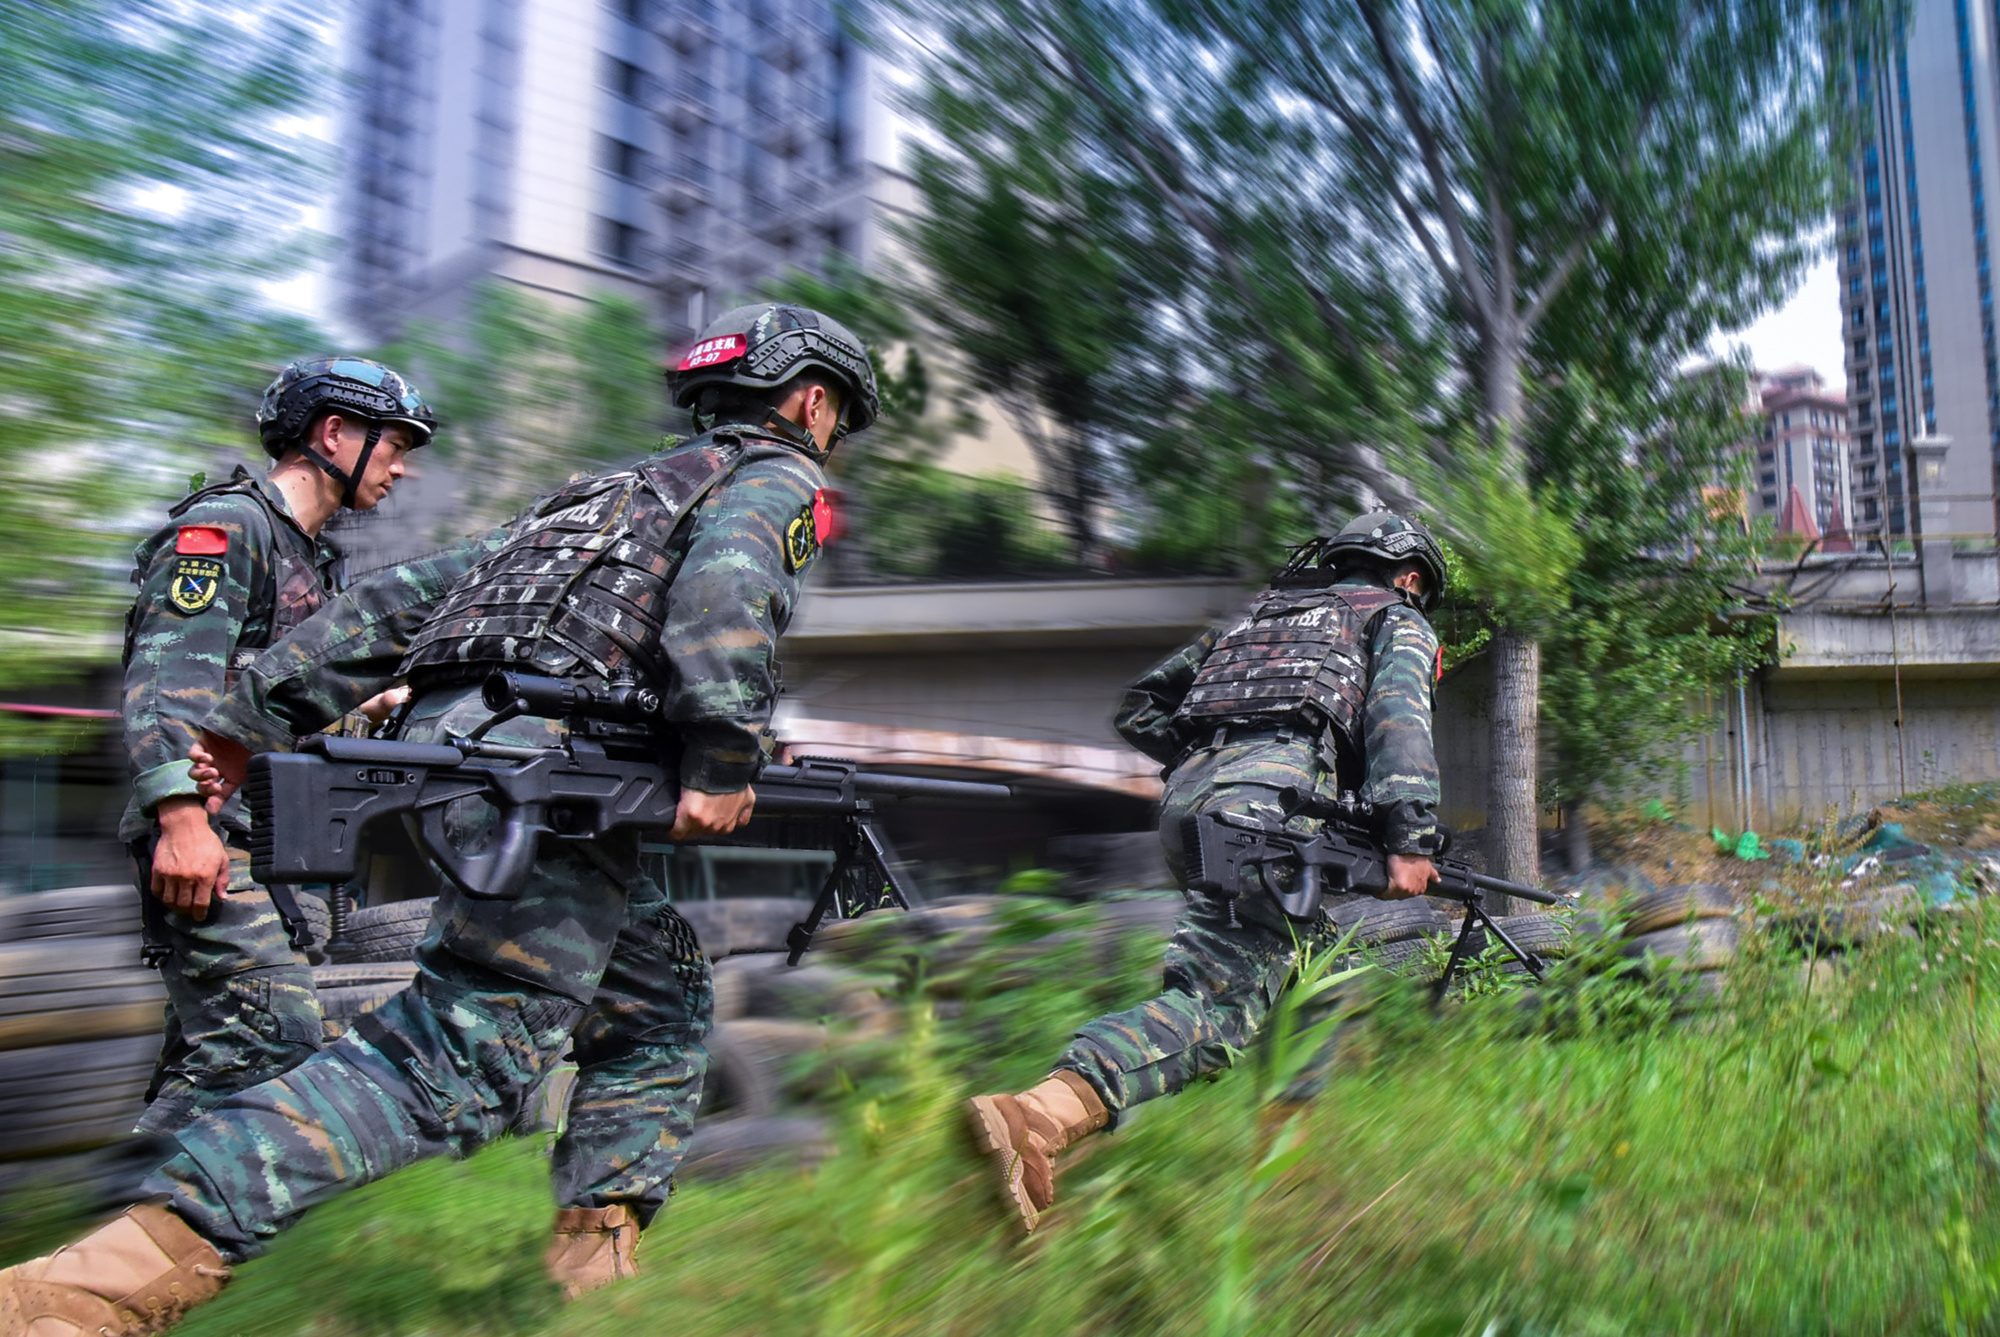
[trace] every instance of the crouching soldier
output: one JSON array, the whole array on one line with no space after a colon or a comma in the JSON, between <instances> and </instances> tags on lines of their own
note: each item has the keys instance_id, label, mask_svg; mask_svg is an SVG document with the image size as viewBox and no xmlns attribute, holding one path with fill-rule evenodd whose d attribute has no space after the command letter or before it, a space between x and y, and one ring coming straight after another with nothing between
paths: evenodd
<instances>
[{"instance_id":1,"label":"crouching soldier","mask_svg":"<svg viewBox=\"0 0 2000 1337\"><path fill-rule=\"evenodd\" d=\"M1242 814L1276 826L1351 789L1373 806L1389 854L1390 900L1421 895L1437 879L1430 856L1442 852L1444 836L1435 815L1440 795L1431 726L1439 644L1425 616L1444 589L1444 554L1424 528L1391 512L1373 512L1351 522L1326 545L1330 585L1264 590L1240 623L1207 633L1141 678L1126 694L1116 725L1127 740L1169 768L1159 824L1169 866L1185 885L1184 819L1210 811ZM1092 1021L1079 1030L1046 1079L1023 1093L976 1096L967 1107L974 1144L990 1158L1006 1210L1029 1232L1054 1202L1055 1155L1137 1104L1179 1091L1196 1077L1221 1069L1251 1041L1291 972L1307 928L1290 922L1261 877L1227 895L1187 888L1186 908L1166 951L1163 993L1137 1007Z\"/></svg>"}]
</instances>

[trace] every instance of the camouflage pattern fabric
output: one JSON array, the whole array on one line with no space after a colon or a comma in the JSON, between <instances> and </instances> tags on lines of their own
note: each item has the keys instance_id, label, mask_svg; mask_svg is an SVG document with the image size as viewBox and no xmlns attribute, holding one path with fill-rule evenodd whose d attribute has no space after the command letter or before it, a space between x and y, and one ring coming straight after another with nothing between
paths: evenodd
<instances>
[{"instance_id":1,"label":"camouflage pattern fabric","mask_svg":"<svg viewBox=\"0 0 2000 1337\"><path fill-rule=\"evenodd\" d=\"M1136 1007L1096 1019L1080 1029L1056 1065L1088 1080L1113 1116L1138 1103L1178 1091L1197 1077L1225 1068L1250 1043L1290 975L1302 945L1328 941L1325 927L1293 924L1278 908L1259 872L1257 884L1237 889L1235 897L1185 889L1186 907L1166 952L1162 994ZM1293 813L1335 800L1344 786L1325 741L1302 727L1236 725L1213 731L1206 741L1178 736L1171 717L1217 635L1212 631L1164 661L1129 688L1116 720L1120 732L1149 755L1162 756L1169 746L1193 744L1168 774L1159 825L1169 868L1185 884L1182 821L1207 812L1233 812L1312 835L1318 819ZM1437 641L1416 609L1396 606L1375 623L1369 646L1369 686L1362 710L1365 764L1360 794L1374 804L1392 852L1429 853L1443 842L1434 814L1440 796L1431 729Z\"/></svg>"},{"instance_id":2,"label":"camouflage pattern fabric","mask_svg":"<svg viewBox=\"0 0 2000 1337\"><path fill-rule=\"evenodd\" d=\"M203 715L221 700L238 667L324 603L338 567L333 551L302 531L277 487L239 468L229 483L197 494L175 508L170 522L137 547L134 577L140 592L129 616L124 683L124 730L135 790L121 822L121 837L131 843L153 835L152 810L164 798L196 794L186 759ZM152 1099L137 1129L168 1134L220 1099L288 1069L318 1050L322 1021L308 966L293 949L268 894L249 879L247 854L232 849L229 894L201 922L157 906L151 918L169 1009ZM234 800L218 820L239 844L249 817Z\"/></svg>"},{"instance_id":3,"label":"camouflage pattern fabric","mask_svg":"<svg viewBox=\"0 0 2000 1337\"><path fill-rule=\"evenodd\" d=\"M547 842L520 897L500 902L445 892L419 951L415 983L291 1073L230 1097L180 1135L181 1152L145 1185L233 1260L249 1257L309 1206L431 1154L463 1154L510 1129L567 1038L581 1067L552 1169L560 1207L628 1205L647 1223L665 1202L700 1100L713 1010L713 981L690 928L638 868L636 841ZM672 545L682 561L670 593L661 652L679 674L666 696L689 747L682 782L724 793L753 779L776 690L775 650L814 552L796 547L797 523L822 483L809 459L793 456L746 465L710 494ZM428 560L365 580L257 662L204 725L254 747L279 747L382 687L431 608L463 573L506 541L505 529ZM403 737L422 742L464 733L487 717L475 684L424 692L407 719ZM492 730L493 741L544 746L560 737L561 725L525 716ZM496 814L475 800L446 812L451 839L477 841Z\"/></svg>"},{"instance_id":4,"label":"camouflage pattern fabric","mask_svg":"<svg viewBox=\"0 0 2000 1337\"><path fill-rule=\"evenodd\" d=\"M1431 727L1439 649L1435 633L1420 611L1402 604L1385 610L1370 626L1368 682L1362 709L1362 752L1357 774L1340 774L1338 788L1352 789L1375 808L1387 848L1396 853L1431 854L1442 852L1445 835L1436 815L1440 792ZM1194 745L1217 736L1215 730L1194 727L1175 717L1205 658L1225 628L1217 626L1147 672L1128 689L1114 720L1118 732L1137 749L1171 768ZM1322 770L1334 765L1324 758Z\"/></svg>"},{"instance_id":5,"label":"camouflage pattern fabric","mask_svg":"<svg viewBox=\"0 0 2000 1337\"><path fill-rule=\"evenodd\" d=\"M249 853L232 847L229 892L201 922L171 911L160 915L169 950L159 965L168 998L168 1020L154 1096L135 1130L142 1133L171 1134L226 1097L295 1066L318 1050L322 1037L321 1013L309 966L290 945L287 930L268 893L249 878Z\"/></svg>"},{"instance_id":6,"label":"camouflage pattern fabric","mask_svg":"<svg viewBox=\"0 0 2000 1337\"><path fill-rule=\"evenodd\" d=\"M163 798L197 793L188 772L187 753L199 735L199 721L220 702L241 664L319 608L335 581L336 553L301 530L277 486L240 468L229 485L200 493L135 550L137 599L128 617L123 697L124 738L134 777L134 794L121 821L120 839L127 842L150 834L150 812ZM222 815L225 826L247 830L239 801L233 799ZM184 530L202 531L198 542L180 540ZM224 552L176 551L226 545Z\"/></svg>"},{"instance_id":7,"label":"camouflage pattern fabric","mask_svg":"<svg viewBox=\"0 0 2000 1337\"><path fill-rule=\"evenodd\" d=\"M312 1204L429 1155L467 1153L511 1129L564 1044L572 1035L579 1072L552 1168L560 1205L598 1207L626 1203L647 1223L666 1200L700 1101L714 1001L711 974L691 929L638 867L636 839L590 843L548 842L518 898L487 901L446 888L416 957L420 971L414 984L311 1059L281 1077L226 1100L180 1135L181 1152L143 1190L172 1198L173 1209L232 1259L247 1258ZM489 716L475 685L427 695L411 712L403 736L424 742L467 732ZM480 840L496 817L490 806L472 799L447 810L447 832L457 843ZM563 736L556 722L523 716L490 732L494 742L547 747Z\"/></svg>"},{"instance_id":8,"label":"camouflage pattern fabric","mask_svg":"<svg viewBox=\"0 0 2000 1337\"><path fill-rule=\"evenodd\" d=\"M817 464L787 444L736 424L735 433L786 448L745 462L703 500L666 549L675 566L657 652L672 680L658 685L683 747L681 782L703 792L730 793L747 785L763 762L767 723L778 689L774 644L796 608L799 586L818 552L816 539L797 546L802 517L810 530L813 501L825 483ZM475 563L504 546L511 531L505 526L445 552L361 579L308 624L252 664L205 725L256 750L290 750L294 735L309 733L388 686L426 617ZM700 436L675 449L692 452L707 443Z\"/></svg>"}]
</instances>

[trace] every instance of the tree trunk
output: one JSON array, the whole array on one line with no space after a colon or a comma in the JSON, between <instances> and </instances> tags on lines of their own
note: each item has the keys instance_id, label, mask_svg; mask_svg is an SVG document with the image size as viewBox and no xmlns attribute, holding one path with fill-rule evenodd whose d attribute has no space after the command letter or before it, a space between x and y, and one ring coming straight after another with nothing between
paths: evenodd
<instances>
[{"instance_id":1,"label":"tree trunk","mask_svg":"<svg viewBox=\"0 0 2000 1337\"><path fill-rule=\"evenodd\" d=\"M1493 675L1487 803L1488 858L1496 875L1509 881L1539 883L1537 776L1540 672L1540 644L1515 630L1496 630L1490 649ZM1491 443L1526 475L1517 444L1523 412L1521 369L1524 334L1510 314L1487 332L1481 367ZM1507 294L1509 313L1513 297Z\"/></svg>"},{"instance_id":2,"label":"tree trunk","mask_svg":"<svg viewBox=\"0 0 2000 1337\"><path fill-rule=\"evenodd\" d=\"M1540 661L1540 644L1508 628L1495 632L1489 651L1492 664L1491 745L1488 776L1486 853L1494 875L1509 880L1533 884L1539 881L1536 781Z\"/></svg>"},{"instance_id":3,"label":"tree trunk","mask_svg":"<svg viewBox=\"0 0 2000 1337\"><path fill-rule=\"evenodd\" d=\"M1592 847L1582 800L1572 800L1564 806L1564 850L1568 873L1580 875L1588 871L1593 861Z\"/></svg>"}]
</instances>

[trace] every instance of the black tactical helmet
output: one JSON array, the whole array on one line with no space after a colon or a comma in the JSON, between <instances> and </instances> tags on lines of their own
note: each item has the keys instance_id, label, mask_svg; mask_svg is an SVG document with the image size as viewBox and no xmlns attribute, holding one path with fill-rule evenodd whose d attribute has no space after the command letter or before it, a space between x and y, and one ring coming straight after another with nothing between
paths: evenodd
<instances>
[{"instance_id":1,"label":"black tactical helmet","mask_svg":"<svg viewBox=\"0 0 2000 1337\"><path fill-rule=\"evenodd\" d=\"M832 374L844 388L842 433L863 431L879 417L880 403L874 370L862 341L840 323L809 309L789 304L764 304L734 308L708 324L667 375L675 405L700 410L701 392L708 387L733 386L759 391L773 390L812 368Z\"/></svg>"},{"instance_id":2,"label":"black tactical helmet","mask_svg":"<svg viewBox=\"0 0 2000 1337\"><path fill-rule=\"evenodd\" d=\"M296 448L343 489L342 506L355 508L359 485L385 426L395 422L411 429L414 448L430 443L436 419L419 392L394 370L371 360L344 355L295 360L267 387L256 416L261 445L274 460ZM367 439L351 470L344 470L306 444L305 435L316 417L332 411L368 423Z\"/></svg>"},{"instance_id":3,"label":"black tactical helmet","mask_svg":"<svg viewBox=\"0 0 2000 1337\"><path fill-rule=\"evenodd\" d=\"M393 369L371 360L346 355L300 359L289 364L266 390L256 416L261 445L274 460L299 444L316 416L328 411L374 423L401 423L412 429L417 447L428 443L436 426L434 415L418 391Z\"/></svg>"},{"instance_id":4,"label":"black tactical helmet","mask_svg":"<svg viewBox=\"0 0 2000 1337\"><path fill-rule=\"evenodd\" d=\"M1442 549L1423 525L1387 509L1360 514L1323 545L1323 562L1334 569L1355 558L1391 566L1412 563L1422 568L1426 589L1421 603L1426 613L1434 607L1446 588L1446 562Z\"/></svg>"}]
</instances>

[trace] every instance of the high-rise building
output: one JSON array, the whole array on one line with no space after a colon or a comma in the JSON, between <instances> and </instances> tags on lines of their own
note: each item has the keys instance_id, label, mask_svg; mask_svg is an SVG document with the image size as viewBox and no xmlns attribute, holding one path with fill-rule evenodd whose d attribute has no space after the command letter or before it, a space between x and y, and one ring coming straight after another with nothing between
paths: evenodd
<instances>
[{"instance_id":1,"label":"high-rise building","mask_svg":"<svg viewBox=\"0 0 2000 1337\"><path fill-rule=\"evenodd\" d=\"M1854 163L1854 196L1836 219L1854 477L1854 527L1860 534L1908 536L1920 529L1918 497L1953 538L1990 542L1996 531L1996 464L2000 464L2000 365L1997 361L1984 178L2000 172L2000 67L1994 6L1967 0L1918 0L1878 49L1854 57L1855 88L1869 115L1869 135ZM1914 441L1947 438L1942 468L1920 482L1910 461Z\"/></svg>"},{"instance_id":2,"label":"high-rise building","mask_svg":"<svg viewBox=\"0 0 2000 1337\"><path fill-rule=\"evenodd\" d=\"M1850 533L1856 495L1864 479L1874 482L1873 466L1850 467L1847 409L1842 393L1828 389L1822 376L1808 366L1795 366L1756 377L1754 410L1762 419L1762 430L1752 444L1751 514L1771 518L1780 533L1822 538L1830 545L1843 544Z\"/></svg>"},{"instance_id":3,"label":"high-rise building","mask_svg":"<svg viewBox=\"0 0 2000 1337\"><path fill-rule=\"evenodd\" d=\"M354 189L339 280L346 312L371 334L388 335L414 314L449 319L476 281L494 275L549 294L622 291L649 302L667 335L683 334L757 282L789 266L814 266L836 250L867 264L881 243L882 193L895 190L893 130L867 54L843 30L830 0L365 0L351 23L355 91L343 176Z\"/></svg>"}]
</instances>

